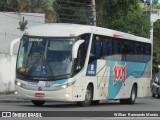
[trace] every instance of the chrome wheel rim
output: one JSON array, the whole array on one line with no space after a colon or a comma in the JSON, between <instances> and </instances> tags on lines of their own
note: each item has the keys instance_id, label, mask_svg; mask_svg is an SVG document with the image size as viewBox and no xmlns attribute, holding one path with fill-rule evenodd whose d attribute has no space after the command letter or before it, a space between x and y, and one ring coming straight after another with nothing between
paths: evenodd
<instances>
[{"instance_id":1,"label":"chrome wheel rim","mask_svg":"<svg viewBox=\"0 0 160 120\"><path fill-rule=\"evenodd\" d=\"M87 88L85 98L85 102L90 102L91 98L91 93Z\"/></svg>"},{"instance_id":2,"label":"chrome wheel rim","mask_svg":"<svg viewBox=\"0 0 160 120\"><path fill-rule=\"evenodd\" d=\"M133 89L132 94L132 100L134 101L136 97L135 89L134 91Z\"/></svg>"}]
</instances>

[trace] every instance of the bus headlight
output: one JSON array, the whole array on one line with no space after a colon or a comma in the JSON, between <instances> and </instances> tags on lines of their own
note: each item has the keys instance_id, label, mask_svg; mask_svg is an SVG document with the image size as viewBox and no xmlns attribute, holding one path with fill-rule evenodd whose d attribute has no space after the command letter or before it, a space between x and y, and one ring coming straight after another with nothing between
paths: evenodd
<instances>
[{"instance_id":1,"label":"bus headlight","mask_svg":"<svg viewBox=\"0 0 160 120\"><path fill-rule=\"evenodd\" d=\"M74 84L76 82L74 81L66 84L65 84L58 86L63 89L64 89Z\"/></svg>"},{"instance_id":2,"label":"bus headlight","mask_svg":"<svg viewBox=\"0 0 160 120\"><path fill-rule=\"evenodd\" d=\"M15 81L15 84L20 87L24 86L26 85L18 81Z\"/></svg>"},{"instance_id":3,"label":"bus headlight","mask_svg":"<svg viewBox=\"0 0 160 120\"><path fill-rule=\"evenodd\" d=\"M22 85L21 82L17 81L14 83L18 86L21 86Z\"/></svg>"},{"instance_id":4,"label":"bus headlight","mask_svg":"<svg viewBox=\"0 0 160 120\"><path fill-rule=\"evenodd\" d=\"M63 85L59 86L64 89L67 88L67 84Z\"/></svg>"}]
</instances>

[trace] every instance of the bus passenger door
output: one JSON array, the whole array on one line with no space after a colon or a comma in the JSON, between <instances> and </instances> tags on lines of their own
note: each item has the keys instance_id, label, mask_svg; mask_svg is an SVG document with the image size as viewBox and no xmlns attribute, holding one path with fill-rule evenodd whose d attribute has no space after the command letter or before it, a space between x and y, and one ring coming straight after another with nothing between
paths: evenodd
<instances>
[{"instance_id":1,"label":"bus passenger door","mask_svg":"<svg viewBox=\"0 0 160 120\"><path fill-rule=\"evenodd\" d=\"M103 43L103 36L95 35L93 37L91 50L89 64L89 69L91 72L91 74L93 70L93 76L97 77L96 78L96 85L97 89L96 90L97 92L96 97L99 99L107 99L108 95L109 78L109 73L110 69L108 65L107 67L107 63L105 59L103 59L103 49L102 51ZM95 70L96 68L95 72L96 71L94 75L94 68Z\"/></svg>"},{"instance_id":2,"label":"bus passenger door","mask_svg":"<svg viewBox=\"0 0 160 120\"><path fill-rule=\"evenodd\" d=\"M106 65L106 60L102 60L101 59L97 60L97 88L99 91L99 96L98 97L102 99L106 99L108 95L108 91L109 81L109 75L110 67Z\"/></svg>"}]
</instances>

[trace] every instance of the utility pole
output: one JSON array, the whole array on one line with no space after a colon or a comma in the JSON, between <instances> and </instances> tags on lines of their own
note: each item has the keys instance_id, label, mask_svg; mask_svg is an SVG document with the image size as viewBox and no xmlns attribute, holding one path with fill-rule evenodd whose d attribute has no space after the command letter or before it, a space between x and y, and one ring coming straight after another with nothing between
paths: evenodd
<instances>
[{"instance_id":1,"label":"utility pole","mask_svg":"<svg viewBox=\"0 0 160 120\"><path fill-rule=\"evenodd\" d=\"M154 22L156 22L159 18L160 20L160 9L153 9L153 7L151 4L150 17L151 28L150 33L150 39L152 43L152 52L151 59L153 59L153 30ZM152 67L152 63L153 64L151 61L151 67ZM152 4L153 4L153 0L152 0ZM153 77L153 76L151 73L152 77ZM152 68L152 69L153 69L154 68Z\"/></svg>"},{"instance_id":2,"label":"utility pole","mask_svg":"<svg viewBox=\"0 0 160 120\"><path fill-rule=\"evenodd\" d=\"M96 26L96 7L95 0L91 0L92 6L92 10L93 22L92 24L95 26Z\"/></svg>"}]
</instances>

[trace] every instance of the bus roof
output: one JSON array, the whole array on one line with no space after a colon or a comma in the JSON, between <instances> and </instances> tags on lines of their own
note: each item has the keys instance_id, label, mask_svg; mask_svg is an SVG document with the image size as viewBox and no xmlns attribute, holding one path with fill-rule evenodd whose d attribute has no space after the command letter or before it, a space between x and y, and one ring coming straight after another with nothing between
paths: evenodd
<instances>
[{"instance_id":1,"label":"bus roof","mask_svg":"<svg viewBox=\"0 0 160 120\"><path fill-rule=\"evenodd\" d=\"M64 37L77 36L86 33L91 33L101 35L113 37L132 40L138 41L151 43L151 41L149 39L141 37L136 36L131 34L118 31L105 28L98 27L94 26L84 25L77 24L61 23L52 23L48 24L44 24L32 27L27 30L25 34L32 36L36 36L53 37Z\"/></svg>"}]
</instances>

